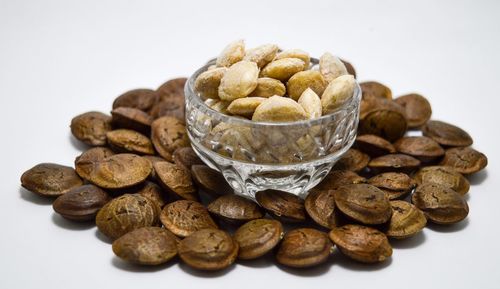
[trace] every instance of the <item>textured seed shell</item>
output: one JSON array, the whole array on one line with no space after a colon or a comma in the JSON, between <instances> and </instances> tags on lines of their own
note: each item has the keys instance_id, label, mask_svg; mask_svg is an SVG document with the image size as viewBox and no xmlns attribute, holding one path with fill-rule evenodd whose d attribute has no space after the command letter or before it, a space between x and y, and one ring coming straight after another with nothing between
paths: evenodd
<instances>
[{"instance_id":1,"label":"textured seed shell","mask_svg":"<svg viewBox=\"0 0 500 289\"><path fill-rule=\"evenodd\" d=\"M225 220L230 221L234 221L238 222L243 221L247 221L262 218L263 214L262 209L254 202L250 200L240 196L231 194L227 194L220 197L215 200L208 205L208 211L213 214L220 217Z\"/></svg>"},{"instance_id":2,"label":"textured seed shell","mask_svg":"<svg viewBox=\"0 0 500 289\"><path fill-rule=\"evenodd\" d=\"M167 262L177 255L177 241L175 236L165 229L157 227L143 227L130 232L115 240L112 245L112 249L116 256L130 263L141 265L159 265Z\"/></svg>"},{"instance_id":3,"label":"textured seed shell","mask_svg":"<svg viewBox=\"0 0 500 289\"><path fill-rule=\"evenodd\" d=\"M177 149L176 149L173 154L173 160L176 165L183 167L189 171L193 165L203 165L204 163L199 157L193 149L192 147L182 147Z\"/></svg>"},{"instance_id":4,"label":"textured seed shell","mask_svg":"<svg viewBox=\"0 0 500 289\"><path fill-rule=\"evenodd\" d=\"M83 185L83 181L77 174L73 168L52 163L41 163L24 172L21 177L21 185L26 189L41 196L50 197L56 197L66 193L72 189Z\"/></svg>"},{"instance_id":5,"label":"textured seed shell","mask_svg":"<svg viewBox=\"0 0 500 289\"><path fill-rule=\"evenodd\" d=\"M209 194L213 197L217 197L223 195L232 193L233 189L229 185L220 172L216 171L205 165L193 165L191 168L192 177L198 188L202 191Z\"/></svg>"},{"instance_id":6,"label":"textured seed shell","mask_svg":"<svg viewBox=\"0 0 500 289\"><path fill-rule=\"evenodd\" d=\"M436 183L447 187L453 190L462 195L464 195L469 191L470 185L469 181L461 174L451 167L443 166L430 166L422 168L415 174L414 178L417 184L419 185L427 183Z\"/></svg>"},{"instance_id":7,"label":"textured seed shell","mask_svg":"<svg viewBox=\"0 0 500 289\"><path fill-rule=\"evenodd\" d=\"M194 87L196 92L199 93L202 98L219 99L218 93L218 89L222 79L228 68L225 67L213 68L215 69L208 70L200 74L195 81Z\"/></svg>"},{"instance_id":8,"label":"textured seed shell","mask_svg":"<svg viewBox=\"0 0 500 289\"><path fill-rule=\"evenodd\" d=\"M249 95L253 91L254 91L258 84L257 80L259 75L259 69L256 64L256 63L248 61L241 61L231 66L226 72L222 78L218 90L218 94L220 99L226 101L232 101L236 99L245 97Z\"/></svg>"},{"instance_id":9,"label":"textured seed shell","mask_svg":"<svg viewBox=\"0 0 500 289\"><path fill-rule=\"evenodd\" d=\"M164 195L163 191L160 186L155 183L150 181L146 181L143 186L138 189L135 193L150 199L152 201L160 208L163 208L165 204Z\"/></svg>"},{"instance_id":10,"label":"textured seed shell","mask_svg":"<svg viewBox=\"0 0 500 289\"><path fill-rule=\"evenodd\" d=\"M433 139L440 144L446 146L458 146L463 147L472 145L473 141L471 137L467 132L460 128L451 124L441 121L433 120L428 122L423 126L422 131L423 135L429 137Z\"/></svg>"},{"instance_id":11,"label":"textured seed shell","mask_svg":"<svg viewBox=\"0 0 500 289\"><path fill-rule=\"evenodd\" d=\"M234 64L242 60L245 54L245 44L243 40L237 40L227 45L223 50L218 57L216 61L216 65L219 67L229 67Z\"/></svg>"},{"instance_id":12,"label":"textured seed shell","mask_svg":"<svg viewBox=\"0 0 500 289\"><path fill-rule=\"evenodd\" d=\"M322 95L328 83L325 80L320 72L312 70L307 70L298 72L291 76L287 83L287 93L289 97L297 101L306 89L311 89L318 95Z\"/></svg>"},{"instance_id":13,"label":"textured seed shell","mask_svg":"<svg viewBox=\"0 0 500 289\"><path fill-rule=\"evenodd\" d=\"M70 125L71 131L74 137L83 142L89 145L94 146L102 146L106 144L106 133L112 129L111 124L111 116L104 114L100 112L93 111L91 112L83 113L73 118Z\"/></svg>"},{"instance_id":14,"label":"textured seed shell","mask_svg":"<svg viewBox=\"0 0 500 289\"><path fill-rule=\"evenodd\" d=\"M310 63L310 57L309 53L299 49L288 49L290 50L285 50L277 54L275 60L277 60L285 58L297 58L303 61L305 65L304 66L304 70L309 69Z\"/></svg>"},{"instance_id":15,"label":"textured seed shell","mask_svg":"<svg viewBox=\"0 0 500 289\"><path fill-rule=\"evenodd\" d=\"M188 200L180 200L167 204L163 209L160 216L160 220L165 227L174 234L180 237L185 237L199 230L207 228L212 228L216 229L218 228L216 224L210 216L208 212L203 205L197 202Z\"/></svg>"},{"instance_id":16,"label":"textured seed shell","mask_svg":"<svg viewBox=\"0 0 500 289\"><path fill-rule=\"evenodd\" d=\"M413 205L405 201L398 200L390 202L393 210L393 214L389 222L387 230L385 230L385 234L389 237L397 239L401 239L406 238L413 236L423 230L427 222L426 218L423 212Z\"/></svg>"},{"instance_id":17,"label":"textured seed shell","mask_svg":"<svg viewBox=\"0 0 500 289\"><path fill-rule=\"evenodd\" d=\"M417 128L425 124L430 118L432 114L432 109L430 104L428 100L423 96L415 93L403 95L395 99L394 101L404 107L406 115L409 128Z\"/></svg>"},{"instance_id":18,"label":"textured seed shell","mask_svg":"<svg viewBox=\"0 0 500 289\"><path fill-rule=\"evenodd\" d=\"M332 228L337 225L336 214L335 216L334 190L317 190L313 189L306 198L304 203L307 214L318 224L326 228Z\"/></svg>"},{"instance_id":19,"label":"textured seed shell","mask_svg":"<svg viewBox=\"0 0 500 289\"><path fill-rule=\"evenodd\" d=\"M268 98L260 97L246 97L244 98L237 99L233 101L232 101L230 105L227 107L227 111L231 114L233 115L237 115L249 118L251 118L255 110L261 103L267 99Z\"/></svg>"},{"instance_id":20,"label":"textured seed shell","mask_svg":"<svg viewBox=\"0 0 500 289\"><path fill-rule=\"evenodd\" d=\"M305 63L301 59L295 58L283 58L281 59L275 60L271 62L264 67L261 72L261 77L268 77L280 80L281 81L286 81L295 74L305 69Z\"/></svg>"},{"instance_id":21,"label":"textured seed shell","mask_svg":"<svg viewBox=\"0 0 500 289\"><path fill-rule=\"evenodd\" d=\"M284 96L286 92L286 88L284 84L280 81L276 79L266 77L262 77L257 79L257 86L252 93L248 96L261 97L270 97L276 95L280 96Z\"/></svg>"},{"instance_id":22,"label":"textured seed shell","mask_svg":"<svg viewBox=\"0 0 500 289\"><path fill-rule=\"evenodd\" d=\"M388 141L379 136L371 134L366 134L362 135L358 135L356 139L356 143L355 144L356 148L373 157L376 157L392 153L396 153L395 147Z\"/></svg>"},{"instance_id":23,"label":"textured seed shell","mask_svg":"<svg viewBox=\"0 0 500 289\"><path fill-rule=\"evenodd\" d=\"M120 107L124 107L135 108L146 112L150 110L154 104L158 101L159 96L156 91L149 89L133 89L122 94L115 99L112 106L113 109L116 109Z\"/></svg>"},{"instance_id":24,"label":"textured seed shell","mask_svg":"<svg viewBox=\"0 0 500 289\"><path fill-rule=\"evenodd\" d=\"M151 126L151 139L155 149L162 157L169 161L172 161L172 153L177 149L181 147L186 147L190 146L190 142L187 133L185 125L181 121L176 118L167 116L156 119Z\"/></svg>"},{"instance_id":25,"label":"textured seed shell","mask_svg":"<svg viewBox=\"0 0 500 289\"><path fill-rule=\"evenodd\" d=\"M329 83L331 82L339 76L348 74L347 70L343 62L339 58L335 56L330 53L326 52L320 57L319 62L319 71L323 76L325 80Z\"/></svg>"},{"instance_id":26,"label":"textured seed shell","mask_svg":"<svg viewBox=\"0 0 500 289\"><path fill-rule=\"evenodd\" d=\"M321 97L322 108L323 110L323 116L331 112L340 106L349 99L353 96L354 90L356 83L354 77L351 75L343 75L331 81L325 89Z\"/></svg>"},{"instance_id":27,"label":"textured seed shell","mask_svg":"<svg viewBox=\"0 0 500 289\"><path fill-rule=\"evenodd\" d=\"M386 197L390 200L397 199L402 197L412 191L416 184L407 174L395 172L386 172L374 176L368 180L368 184L375 186L384 192Z\"/></svg>"},{"instance_id":28,"label":"textured seed shell","mask_svg":"<svg viewBox=\"0 0 500 289\"><path fill-rule=\"evenodd\" d=\"M334 170L348 170L356 172L360 172L367 166L370 161L370 157L366 154L356 149L351 148L340 158L334 166Z\"/></svg>"},{"instance_id":29,"label":"textured seed shell","mask_svg":"<svg viewBox=\"0 0 500 289\"><path fill-rule=\"evenodd\" d=\"M445 151L439 144L430 138L423 136L409 136L401 138L394 143L394 146L398 152L410 155L417 158L423 162L431 161L444 155Z\"/></svg>"},{"instance_id":30,"label":"textured seed shell","mask_svg":"<svg viewBox=\"0 0 500 289\"><path fill-rule=\"evenodd\" d=\"M359 175L352 171L346 170L338 170L333 169L329 173L313 190L333 190L341 186L345 185L362 183L366 183L367 180L363 177L359 176Z\"/></svg>"},{"instance_id":31,"label":"textured seed shell","mask_svg":"<svg viewBox=\"0 0 500 289\"><path fill-rule=\"evenodd\" d=\"M193 200L194 201L198 199L198 195L197 194L190 175L190 172L182 167L168 162L158 162L153 165L159 182L161 186L176 198L179 199Z\"/></svg>"},{"instance_id":32,"label":"textured seed shell","mask_svg":"<svg viewBox=\"0 0 500 289\"><path fill-rule=\"evenodd\" d=\"M360 134L372 134L377 135L387 140L392 142L404 136L406 132L407 128L407 124L405 116L402 112L391 109L380 108L370 111L361 117L358 130Z\"/></svg>"},{"instance_id":33,"label":"textured seed shell","mask_svg":"<svg viewBox=\"0 0 500 289\"><path fill-rule=\"evenodd\" d=\"M365 81L367 82L362 82L361 81L360 86L362 90L362 94L363 98L375 97L376 98L384 98L390 100L392 99L392 92L390 88L383 84L375 81Z\"/></svg>"},{"instance_id":34,"label":"textured seed shell","mask_svg":"<svg viewBox=\"0 0 500 289\"><path fill-rule=\"evenodd\" d=\"M244 260L255 259L264 255L273 249L280 241L283 235L283 227L279 221L270 219L256 219L246 223L237 229L234 235L234 239L239 245L239 249L238 258Z\"/></svg>"},{"instance_id":35,"label":"textured seed shell","mask_svg":"<svg viewBox=\"0 0 500 289\"><path fill-rule=\"evenodd\" d=\"M199 270L207 270L212 271L217 270L221 270L230 266L235 260L238 254L239 246L237 242L233 240L229 234L221 230L213 229L204 229L195 232L181 241L178 246L179 256L187 265Z\"/></svg>"},{"instance_id":36,"label":"textured seed shell","mask_svg":"<svg viewBox=\"0 0 500 289\"><path fill-rule=\"evenodd\" d=\"M131 154L115 154L104 159L97 163L96 167L91 173L89 177L90 182L102 188L109 189L117 189L130 187L142 183L152 173L152 167L150 162L137 155Z\"/></svg>"},{"instance_id":37,"label":"textured seed shell","mask_svg":"<svg viewBox=\"0 0 500 289\"><path fill-rule=\"evenodd\" d=\"M107 202L111 200L110 196L103 190L93 185L88 184L78 187L72 189L66 193L60 196L54 201L53 206L54 211L67 219L75 221L93 221L97 213Z\"/></svg>"},{"instance_id":38,"label":"textured seed shell","mask_svg":"<svg viewBox=\"0 0 500 289\"><path fill-rule=\"evenodd\" d=\"M150 139L144 135L136 131L127 129L116 129L118 130L109 131L106 135L108 143L112 149L118 152L124 153L147 154L151 155L155 154L154 148Z\"/></svg>"},{"instance_id":39,"label":"textured seed shell","mask_svg":"<svg viewBox=\"0 0 500 289\"><path fill-rule=\"evenodd\" d=\"M293 100L289 98L277 96L272 96L261 103L256 109L253 115L252 120L256 121L279 122L287 122L303 120L307 120L307 114L303 108L298 103Z\"/></svg>"},{"instance_id":40,"label":"textured seed shell","mask_svg":"<svg viewBox=\"0 0 500 289\"><path fill-rule=\"evenodd\" d=\"M470 147L458 147L445 150L445 155L440 164L444 166L450 166L458 172L464 174L472 174L477 172L485 168L488 164L488 160L486 156L482 153Z\"/></svg>"},{"instance_id":41,"label":"textured seed shell","mask_svg":"<svg viewBox=\"0 0 500 289\"><path fill-rule=\"evenodd\" d=\"M385 234L373 228L352 224L332 229L329 234L330 238L343 254L354 260L365 263L372 263L381 262L389 258L392 254L392 249Z\"/></svg>"},{"instance_id":42,"label":"textured seed shell","mask_svg":"<svg viewBox=\"0 0 500 289\"><path fill-rule=\"evenodd\" d=\"M270 62L274 59L279 49L277 45L271 44L266 44L247 50L243 59L243 60L250 61L257 63L258 67L261 68L268 64Z\"/></svg>"},{"instance_id":43,"label":"textured seed shell","mask_svg":"<svg viewBox=\"0 0 500 289\"><path fill-rule=\"evenodd\" d=\"M348 74L353 75L356 79L356 73L355 69L351 63L345 60L341 59L342 62L345 66L348 73Z\"/></svg>"},{"instance_id":44,"label":"textured seed shell","mask_svg":"<svg viewBox=\"0 0 500 289\"><path fill-rule=\"evenodd\" d=\"M161 101L164 101L170 99L175 99L180 101L184 104L184 88L187 81L187 77L180 77L178 78L170 79L157 88L157 92Z\"/></svg>"},{"instance_id":45,"label":"textured seed shell","mask_svg":"<svg viewBox=\"0 0 500 289\"><path fill-rule=\"evenodd\" d=\"M126 107L119 107L111 111L112 119L112 123L114 127L118 128L122 128L134 130L142 133L148 135L150 134L150 128L153 118L147 113L143 111L136 108Z\"/></svg>"},{"instance_id":46,"label":"textured seed shell","mask_svg":"<svg viewBox=\"0 0 500 289\"><path fill-rule=\"evenodd\" d=\"M413 157L407 155L401 154L390 154L375 158L370 160L368 167L375 172L378 173L391 171L408 173L413 171L420 166L421 162L417 159Z\"/></svg>"},{"instance_id":47,"label":"textured seed shell","mask_svg":"<svg viewBox=\"0 0 500 289\"><path fill-rule=\"evenodd\" d=\"M292 230L286 233L281 243L275 259L281 264L296 268L302 268L311 267L325 262L333 249L333 245L329 239L327 234L323 232L310 228L301 228Z\"/></svg>"},{"instance_id":48,"label":"textured seed shell","mask_svg":"<svg viewBox=\"0 0 500 289\"><path fill-rule=\"evenodd\" d=\"M92 173L97 167L97 163L106 158L110 156L115 154L111 149L104 147L94 147L84 152L79 156L75 160L75 170L77 174L85 180L89 180Z\"/></svg>"},{"instance_id":49,"label":"textured seed shell","mask_svg":"<svg viewBox=\"0 0 500 289\"><path fill-rule=\"evenodd\" d=\"M321 117L322 113L321 99L319 97L312 89L308 88L302 93L302 94L298 100L298 104L302 106L308 116L309 119L312 119Z\"/></svg>"},{"instance_id":50,"label":"textured seed shell","mask_svg":"<svg viewBox=\"0 0 500 289\"><path fill-rule=\"evenodd\" d=\"M281 191L271 190L261 191L256 194L256 199L259 204L271 215L276 218L284 222L301 222L305 220L305 214L304 201L300 198L292 194Z\"/></svg>"}]
</instances>

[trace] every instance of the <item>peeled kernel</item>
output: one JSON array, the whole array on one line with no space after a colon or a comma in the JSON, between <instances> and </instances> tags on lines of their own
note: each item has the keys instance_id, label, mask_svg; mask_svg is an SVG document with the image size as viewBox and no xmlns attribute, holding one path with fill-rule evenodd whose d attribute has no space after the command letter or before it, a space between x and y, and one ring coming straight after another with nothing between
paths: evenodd
<instances>
[{"instance_id":1,"label":"peeled kernel","mask_svg":"<svg viewBox=\"0 0 500 289\"><path fill-rule=\"evenodd\" d=\"M281 52L277 54L275 60L277 60L285 58L296 58L301 59L305 64L305 68L303 69L308 69L310 65L310 55L306 52L302 50L298 49L289 49L291 50L286 50Z\"/></svg>"},{"instance_id":2,"label":"peeled kernel","mask_svg":"<svg viewBox=\"0 0 500 289\"><path fill-rule=\"evenodd\" d=\"M257 121L280 122L288 122L293 121L306 120L308 116L304 109L298 103L293 100L289 98L277 96L272 96L261 103L256 109L253 115L252 120Z\"/></svg>"},{"instance_id":3,"label":"peeled kernel","mask_svg":"<svg viewBox=\"0 0 500 289\"><path fill-rule=\"evenodd\" d=\"M265 77L261 77L263 78L258 78L258 83L256 89L248 96L265 97L267 98L276 95L281 96L285 95L286 91L285 85L280 81L276 79Z\"/></svg>"},{"instance_id":4,"label":"peeled kernel","mask_svg":"<svg viewBox=\"0 0 500 289\"><path fill-rule=\"evenodd\" d=\"M297 101L304 91L308 88L312 89L317 95L322 95L325 89L328 84L325 80L320 72L311 70L302 71L295 74L288 80L287 85L287 90L289 97Z\"/></svg>"},{"instance_id":5,"label":"peeled kernel","mask_svg":"<svg viewBox=\"0 0 500 289\"><path fill-rule=\"evenodd\" d=\"M265 44L249 50L246 53L243 59L243 60L250 61L257 63L258 67L261 68L268 64L270 62L274 59L279 49L277 45L271 44Z\"/></svg>"},{"instance_id":6,"label":"peeled kernel","mask_svg":"<svg viewBox=\"0 0 500 289\"><path fill-rule=\"evenodd\" d=\"M327 82L330 83L338 77L342 75L347 75L348 73L346 68L343 62L337 57L327 52L320 57L319 64L319 69L321 73L324 77Z\"/></svg>"},{"instance_id":7,"label":"peeled kernel","mask_svg":"<svg viewBox=\"0 0 500 289\"><path fill-rule=\"evenodd\" d=\"M298 104L302 106L308 116L309 119L312 119L320 117L322 115L322 111L321 100L317 94L311 89L307 88L302 94L298 100Z\"/></svg>"},{"instance_id":8,"label":"peeled kernel","mask_svg":"<svg viewBox=\"0 0 500 289\"><path fill-rule=\"evenodd\" d=\"M226 101L232 101L236 99L245 97L249 95L257 86L257 81L259 73L259 70L256 63L248 61L241 61L231 66L226 72L222 78L221 82L218 89L219 99Z\"/></svg>"},{"instance_id":9,"label":"peeled kernel","mask_svg":"<svg viewBox=\"0 0 500 289\"><path fill-rule=\"evenodd\" d=\"M205 71L198 76L195 82L195 90L199 93L202 98L208 98L217 99L219 98L218 93L218 88L223 77L228 68L224 67L220 67L218 68L214 68L210 70Z\"/></svg>"},{"instance_id":10,"label":"peeled kernel","mask_svg":"<svg viewBox=\"0 0 500 289\"><path fill-rule=\"evenodd\" d=\"M343 104L347 100L353 96L355 85L355 78L351 75L343 75L330 82L325 90L321 98L322 110L323 115L327 114L334 110Z\"/></svg>"},{"instance_id":11,"label":"peeled kernel","mask_svg":"<svg viewBox=\"0 0 500 289\"><path fill-rule=\"evenodd\" d=\"M217 68L218 67L229 67L235 63L236 63L242 60L245 54L245 44L243 40L237 40L227 45L218 57L216 61Z\"/></svg>"},{"instance_id":12,"label":"peeled kernel","mask_svg":"<svg viewBox=\"0 0 500 289\"><path fill-rule=\"evenodd\" d=\"M261 76L266 77L277 79L281 81L286 81L293 75L298 72L302 71L305 67L305 62L297 58L282 58L284 59L275 60L265 66L261 73Z\"/></svg>"},{"instance_id":13,"label":"peeled kernel","mask_svg":"<svg viewBox=\"0 0 500 289\"><path fill-rule=\"evenodd\" d=\"M229 106L227 110L230 114L243 116L246 117L251 118L255 110L263 101L267 99L268 98L260 97L245 97L247 98L242 98L234 100Z\"/></svg>"}]
</instances>

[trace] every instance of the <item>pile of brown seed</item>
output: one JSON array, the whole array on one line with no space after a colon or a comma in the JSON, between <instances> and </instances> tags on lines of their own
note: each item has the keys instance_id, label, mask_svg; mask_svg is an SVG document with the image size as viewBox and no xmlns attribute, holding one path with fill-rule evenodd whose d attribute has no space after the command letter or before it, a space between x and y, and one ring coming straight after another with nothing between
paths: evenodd
<instances>
[{"instance_id":1,"label":"pile of brown seed","mask_svg":"<svg viewBox=\"0 0 500 289\"><path fill-rule=\"evenodd\" d=\"M22 187L46 198L56 198L53 203L53 210L68 220L80 222L95 222L99 231L113 241L112 249L117 256L131 263L143 265L157 265L167 262L177 256L190 267L203 270L218 270L228 267L237 260L255 259L274 251L278 263L293 267L308 267L320 264L330 258L335 246L346 256L356 261L370 263L384 261L392 255L391 239L408 238L417 234L430 222L442 225L455 224L467 217L469 208L463 197L469 190L468 176L485 168L487 164L486 156L471 148L472 138L463 130L445 122L430 120L432 110L429 103L422 95L410 94L393 99L390 88L376 82L362 82L363 95L358 137L354 147L348 151L329 174L305 199L281 191L264 191L257 194L257 203L235 195L220 173L206 166L191 149L184 122L184 79L172 79L156 90L138 89L124 93L114 101L111 116L98 112L88 112L75 117L71 122L71 130L75 138L91 146L75 159L74 168L50 163L39 164L25 172L21 178ZM421 131L422 136L405 136L409 130ZM293 224L284 228L282 223Z\"/></svg>"}]
</instances>

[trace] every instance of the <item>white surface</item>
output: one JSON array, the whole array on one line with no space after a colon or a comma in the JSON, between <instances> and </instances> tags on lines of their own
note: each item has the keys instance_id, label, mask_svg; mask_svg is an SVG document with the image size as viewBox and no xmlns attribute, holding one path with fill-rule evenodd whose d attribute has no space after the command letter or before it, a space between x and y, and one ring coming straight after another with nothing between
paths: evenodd
<instances>
[{"instance_id":1,"label":"white surface","mask_svg":"<svg viewBox=\"0 0 500 289\"><path fill-rule=\"evenodd\" d=\"M209 288L435 288L498 288L500 282L499 223L500 217L498 125L500 58L500 1L342 1L338 4L331 1L243 1L172 1L10 1L0 0L0 113L2 163L1 167L0 216L2 227L0 242L0 288ZM109 111L113 99L126 90L139 87L156 87L170 77L187 75L221 50L225 44L242 37L250 47L272 41L286 48L301 48L315 55L329 51L351 61L357 69L360 80L376 79L389 85L397 95L415 90L429 97L434 109L434 118L448 121L466 129L475 138L475 147L488 155L490 163L487 170L475 178L469 195L470 216L463 224L440 230L426 228L423 234L411 241L398 243L391 261L377 266L362 266L335 255L329 264L312 270L292 271L278 267L267 261L235 266L221 273L199 274L176 264L157 269L134 270L115 259L109 245L96 237L94 226L75 226L55 215L48 203L20 189L19 178L22 172L40 162L53 162L71 165L81 147L70 139L69 124L72 116L90 110Z\"/></svg>"}]
</instances>

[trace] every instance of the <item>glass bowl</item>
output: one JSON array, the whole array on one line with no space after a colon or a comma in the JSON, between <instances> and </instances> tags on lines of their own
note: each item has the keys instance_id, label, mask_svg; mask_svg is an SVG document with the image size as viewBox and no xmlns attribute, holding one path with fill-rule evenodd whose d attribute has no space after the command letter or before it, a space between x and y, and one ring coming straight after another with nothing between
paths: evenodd
<instances>
[{"instance_id":1,"label":"glass bowl","mask_svg":"<svg viewBox=\"0 0 500 289\"><path fill-rule=\"evenodd\" d=\"M359 116L359 108L361 97L361 89L357 83L352 97L332 113L316 119L302 121L278 123L266 122L257 122L242 118L227 115L214 110L208 106L204 102L194 90L195 79L216 61L212 60L196 71L188 80L185 87L186 105L186 126L193 149L208 166L221 172L236 194L255 200L256 192L270 189L284 191L305 198L309 190L317 184L327 175L334 164L351 146L355 140ZM318 60L311 57L312 66L317 66Z\"/></svg>"}]
</instances>

